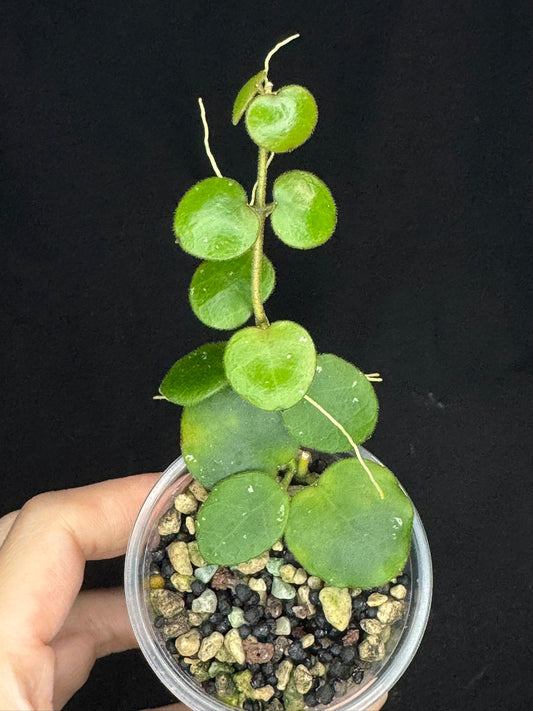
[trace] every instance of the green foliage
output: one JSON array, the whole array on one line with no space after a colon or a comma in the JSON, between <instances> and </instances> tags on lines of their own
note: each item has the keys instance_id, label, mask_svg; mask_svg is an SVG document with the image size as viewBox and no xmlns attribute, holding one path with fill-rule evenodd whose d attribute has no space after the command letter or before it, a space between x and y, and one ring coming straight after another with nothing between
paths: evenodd
<instances>
[{"instance_id":1,"label":"green foliage","mask_svg":"<svg viewBox=\"0 0 533 711\"><path fill-rule=\"evenodd\" d=\"M305 142L311 135L317 122L318 114L316 103L310 92L303 87L295 85L282 87L277 93L268 93L260 95L254 98L248 107L245 119L247 130L251 138L257 145L274 153L281 153L291 151Z\"/></svg>"},{"instance_id":2,"label":"green foliage","mask_svg":"<svg viewBox=\"0 0 533 711\"><path fill-rule=\"evenodd\" d=\"M244 114L248 106L252 100L257 94L262 83L265 78L265 72L264 69L246 82L239 92L235 100L232 113L232 124L236 126Z\"/></svg>"},{"instance_id":3,"label":"green foliage","mask_svg":"<svg viewBox=\"0 0 533 711\"><path fill-rule=\"evenodd\" d=\"M409 553L414 508L394 476L388 469L372 462L366 463L385 494L385 499L381 498L360 463L354 459L344 459L330 466L321 476L317 484L305 488L293 497L285 537L287 545L304 568L333 586L367 588L383 585L403 570Z\"/></svg>"},{"instance_id":4,"label":"green foliage","mask_svg":"<svg viewBox=\"0 0 533 711\"><path fill-rule=\"evenodd\" d=\"M289 496L276 480L259 471L249 471L233 475L225 479L215 486L197 516L197 538L200 551L205 560L221 565L234 565L255 557L267 550L281 537L287 520L289 509Z\"/></svg>"},{"instance_id":5,"label":"green foliage","mask_svg":"<svg viewBox=\"0 0 533 711\"><path fill-rule=\"evenodd\" d=\"M252 255L250 251L237 258L220 262L203 262L197 269L192 279L189 294L190 302L196 316L206 325L216 329L231 330L237 328L246 322L252 314L251 281ZM261 276L261 298L264 303L273 291L275 281L275 271L269 259L263 254Z\"/></svg>"},{"instance_id":6,"label":"green foliage","mask_svg":"<svg viewBox=\"0 0 533 711\"><path fill-rule=\"evenodd\" d=\"M174 231L177 239L184 250L197 257L212 260L224 260L236 257L249 250L256 238L259 224L257 216L247 203L246 193L240 184L233 180L225 178L211 177L196 184L187 192L178 205L174 220Z\"/></svg>"},{"instance_id":7,"label":"green foliage","mask_svg":"<svg viewBox=\"0 0 533 711\"><path fill-rule=\"evenodd\" d=\"M316 367L316 354L313 342L307 331L296 323L289 321L278 321L265 328L249 327L236 332L229 341L225 354L225 366L228 380L235 391L258 407L267 410L278 410L290 407L302 398L311 384Z\"/></svg>"},{"instance_id":8,"label":"green foliage","mask_svg":"<svg viewBox=\"0 0 533 711\"><path fill-rule=\"evenodd\" d=\"M275 233L283 242L292 247L302 249L308 249L316 247L324 243L334 232L336 221L336 210L334 201L328 188L321 180L311 173L299 169L284 173L275 180L273 188L273 196L276 203L276 207L271 216L272 227Z\"/></svg>"},{"instance_id":9,"label":"green foliage","mask_svg":"<svg viewBox=\"0 0 533 711\"><path fill-rule=\"evenodd\" d=\"M179 405L194 405L218 391L227 384L223 362L223 355L227 343L209 343L199 348L178 360L167 373L160 386L160 393L169 401Z\"/></svg>"},{"instance_id":10,"label":"green foliage","mask_svg":"<svg viewBox=\"0 0 533 711\"><path fill-rule=\"evenodd\" d=\"M235 393L230 387L225 387L209 398L189 407L184 407L181 423L181 449L189 470L208 490L220 480L234 473L249 470L260 470L272 475L289 463L295 456L298 450L297 443L284 425L281 413L265 411L255 407Z\"/></svg>"},{"instance_id":11,"label":"green foliage","mask_svg":"<svg viewBox=\"0 0 533 711\"><path fill-rule=\"evenodd\" d=\"M361 444L371 435L376 425L378 413L378 402L372 385L361 371L346 361L332 354L318 355L315 376L307 395L331 415L348 433L355 444ZM342 430L307 400L303 400L283 413L285 423L300 445L327 452L349 452L354 448Z\"/></svg>"}]
</instances>

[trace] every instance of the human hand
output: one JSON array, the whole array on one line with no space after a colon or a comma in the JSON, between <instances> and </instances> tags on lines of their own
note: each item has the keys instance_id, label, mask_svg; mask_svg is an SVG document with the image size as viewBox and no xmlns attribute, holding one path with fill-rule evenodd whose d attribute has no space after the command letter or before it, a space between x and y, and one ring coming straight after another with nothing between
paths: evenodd
<instances>
[{"instance_id":1,"label":"human hand","mask_svg":"<svg viewBox=\"0 0 533 711\"><path fill-rule=\"evenodd\" d=\"M61 708L85 682L97 658L138 646L129 621L122 589L80 591L86 560L108 559L123 554L135 519L146 496L158 478L159 474L143 474L72 489L41 494L31 499L21 509L0 518L0 681L0 709L6 711L51 711ZM187 711L187 707L179 703L165 707L163 711ZM379 711L385 702L385 696L366 711ZM31 576L20 575L21 568L31 571Z\"/></svg>"}]
</instances>

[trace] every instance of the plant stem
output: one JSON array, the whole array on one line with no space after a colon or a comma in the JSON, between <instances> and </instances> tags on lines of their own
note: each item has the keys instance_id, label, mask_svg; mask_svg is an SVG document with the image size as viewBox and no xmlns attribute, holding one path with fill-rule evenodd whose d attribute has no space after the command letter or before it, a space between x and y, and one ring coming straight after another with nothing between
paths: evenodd
<instances>
[{"instance_id":1,"label":"plant stem","mask_svg":"<svg viewBox=\"0 0 533 711\"><path fill-rule=\"evenodd\" d=\"M263 252L264 232L266 216L266 195L268 150L259 147L257 179L257 187L253 205L259 218L259 226L258 235L253 247L252 260L252 302L256 326L262 328L267 328L269 324L263 305L261 297L261 276Z\"/></svg>"}]
</instances>

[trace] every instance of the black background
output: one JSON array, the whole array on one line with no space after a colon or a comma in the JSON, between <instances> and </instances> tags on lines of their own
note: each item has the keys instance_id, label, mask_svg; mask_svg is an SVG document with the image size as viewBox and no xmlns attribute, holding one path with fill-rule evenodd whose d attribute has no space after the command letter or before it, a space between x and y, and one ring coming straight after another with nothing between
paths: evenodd
<instances>
[{"instance_id":1,"label":"black background","mask_svg":"<svg viewBox=\"0 0 533 711\"><path fill-rule=\"evenodd\" d=\"M272 317L298 320L311 332L319 350L333 352L385 377L378 389L382 417L369 447L394 470L413 497L427 529L435 562L435 599L429 628L416 659L390 696L386 709L524 709L531 664L525 630L532 583L527 561L531 462L526 424L532 392L529 342L529 159L527 102L529 2L520 0L299 2L3 2L3 51L2 330L3 334L2 513L17 508L33 493L164 467L178 454L178 410L151 398L173 360L214 337L192 315L185 296L196 262L174 244L170 225L177 200L194 182L212 174L204 152L196 99L202 94L207 108L213 149L223 173L252 187L257 152L242 129L228 122L233 99L241 84L261 67L265 54L279 40L299 30L303 37L282 50L271 63L274 84L301 83L313 91L321 114L313 138L296 152L275 158L270 175L294 168L312 170L328 183L338 203L337 235L323 247L307 252L291 250L269 236L265 248L278 270L278 286L266 309ZM172 700L136 651L98 662L89 682L66 707L70 711L143 708ZM122 561L88 565L87 586L120 583Z\"/></svg>"}]
</instances>

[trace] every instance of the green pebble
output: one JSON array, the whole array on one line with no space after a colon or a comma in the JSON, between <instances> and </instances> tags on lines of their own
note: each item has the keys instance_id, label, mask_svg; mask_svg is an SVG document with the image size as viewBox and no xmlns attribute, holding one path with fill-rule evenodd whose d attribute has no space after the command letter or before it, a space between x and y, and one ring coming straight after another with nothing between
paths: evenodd
<instances>
[{"instance_id":1,"label":"green pebble","mask_svg":"<svg viewBox=\"0 0 533 711\"><path fill-rule=\"evenodd\" d=\"M238 628L242 626L245 622L243 611L242 609L237 607L233 607L231 612L228 616L228 620L233 628Z\"/></svg>"},{"instance_id":2,"label":"green pebble","mask_svg":"<svg viewBox=\"0 0 533 711\"><path fill-rule=\"evenodd\" d=\"M281 567L286 564L284 558L270 558L266 565L266 570L275 576L279 576Z\"/></svg>"},{"instance_id":3,"label":"green pebble","mask_svg":"<svg viewBox=\"0 0 533 711\"><path fill-rule=\"evenodd\" d=\"M217 565L206 565L201 567L196 568L194 572L194 576L199 580L204 583L208 583L212 578L217 570L219 566Z\"/></svg>"},{"instance_id":4,"label":"green pebble","mask_svg":"<svg viewBox=\"0 0 533 711\"><path fill-rule=\"evenodd\" d=\"M279 599L293 599L296 595L296 591L294 587L288 583L285 582L278 577L274 577L272 583L271 594L275 597Z\"/></svg>"}]
</instances>

